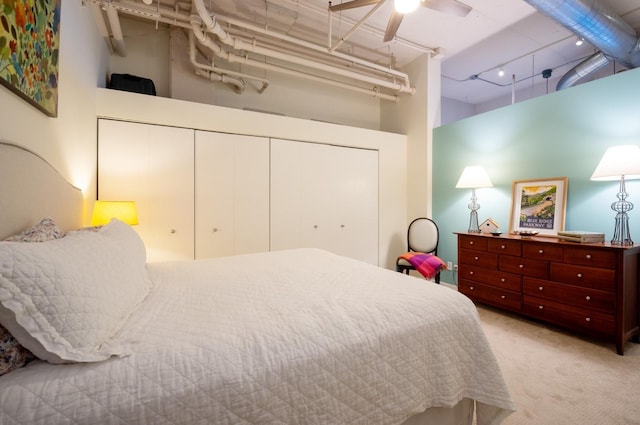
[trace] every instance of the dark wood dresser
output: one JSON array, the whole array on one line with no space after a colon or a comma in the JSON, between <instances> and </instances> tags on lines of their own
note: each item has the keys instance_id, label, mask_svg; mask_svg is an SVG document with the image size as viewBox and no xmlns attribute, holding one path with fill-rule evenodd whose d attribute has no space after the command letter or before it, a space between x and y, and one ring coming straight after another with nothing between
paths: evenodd
<instances>
[{"instance_id":1,"label":"dark wood dresser","mask_svg":"<svg viewBox=\"0 0 640 425\"><path fill-rule=\"evenodd\" d=\"M473 300L553 324L590 337L615 341L617 353L623 355L625 342L632 337L637 343L640 333L638 277L639 270L640 244L625 247L602 243L595 244L564 242L552 237L523 237L515 235L496 236L473 233L456 233L458 238L458 257L459 277L458 290Z\"/></svg>"}]
</instances>

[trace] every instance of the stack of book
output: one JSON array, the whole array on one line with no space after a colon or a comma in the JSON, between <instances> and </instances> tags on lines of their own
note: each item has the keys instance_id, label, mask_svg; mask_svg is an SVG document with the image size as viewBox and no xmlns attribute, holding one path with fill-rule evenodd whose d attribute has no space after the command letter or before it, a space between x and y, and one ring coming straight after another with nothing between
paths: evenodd
<instances>
[{"instance_id":1,"label":"stack of book","mask_svg":"<svg viewBox=\"0 0 640 425\"><path fill-rule=\"evenodd\" d=\"M604 233L585 231L559 231L557 235L560 240L582 243L597 243L604 242Z\"/></svg>"}]
</instances>

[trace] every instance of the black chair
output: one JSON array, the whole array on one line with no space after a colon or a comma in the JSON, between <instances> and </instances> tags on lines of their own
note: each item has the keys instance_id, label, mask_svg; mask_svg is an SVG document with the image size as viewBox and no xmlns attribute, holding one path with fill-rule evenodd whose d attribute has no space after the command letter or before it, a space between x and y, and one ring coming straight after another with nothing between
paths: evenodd
<instances>
[{"instance_id":1,"label":"black chair","mask_svg":"<svg viewBox=\"0 0 640 425\"><path fill-rule=\"evenodd\" d=\"M429 254L437 256L437 252L439 239L439 230L436 223L432 219L421 217L413 220L409 225L407 233L407 240L408 252L417 252ZM416 268L405 259L399 256L396 261L396 271L408 274ZM440 284L440 271L438 271L434 277L435 283Z\"/></svg>"}]
</instances>

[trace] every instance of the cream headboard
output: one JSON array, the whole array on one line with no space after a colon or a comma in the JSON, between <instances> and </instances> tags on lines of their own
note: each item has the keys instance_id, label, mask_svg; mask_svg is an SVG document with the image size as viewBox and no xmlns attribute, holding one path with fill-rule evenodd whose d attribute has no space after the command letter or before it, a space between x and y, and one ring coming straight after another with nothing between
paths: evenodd
<instances>
[{"instance_id":1,"label":"cream headboard","mask_svg":"<svg viewBox=\"0 0 640 425\"><path fill-rule=\"evenodd\" d=\"M82 226L82 219L83 197L81 191L73 186L48 163L44 159L22 147L0 140L0 240L37 223L43 218L49 216L64 230L76 229Z\"/></svg>"}]
</instances>

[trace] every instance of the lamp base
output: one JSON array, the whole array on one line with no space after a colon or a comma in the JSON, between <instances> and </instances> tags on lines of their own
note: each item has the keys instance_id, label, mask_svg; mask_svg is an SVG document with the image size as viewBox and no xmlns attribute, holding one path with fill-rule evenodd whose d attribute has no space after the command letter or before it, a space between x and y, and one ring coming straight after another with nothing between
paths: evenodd
<instances>
[{"instance_id":1,"label":"lamp base","mask_svg":"<svg viewBox=\"0 0 640 425\"><path fill-rule=\"evenodd\" d=\"M633 204L625 199L629 196L625 188L625 180L624 176L621 176L620 184L620 188L617 196L619 200L611 204L611 209L617 212L615 220L615 225L613 238L610 243L613 245L632 245L635 243L631 240L627 212L633 209Z\"/></svg>"},{"instance_id":2,"label":"lamp base","mask_svg":"<svg viewBox=\"0 0 640 425\"><path fill-rule=\"evenodd\" d=\"M477 210L472 210L470 214L470 219L469 224L468 233L481 233L479 226Z\"/></svg>"}]
</instances>

